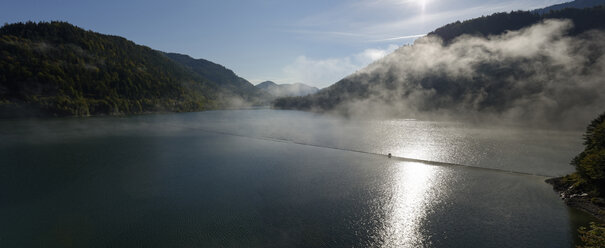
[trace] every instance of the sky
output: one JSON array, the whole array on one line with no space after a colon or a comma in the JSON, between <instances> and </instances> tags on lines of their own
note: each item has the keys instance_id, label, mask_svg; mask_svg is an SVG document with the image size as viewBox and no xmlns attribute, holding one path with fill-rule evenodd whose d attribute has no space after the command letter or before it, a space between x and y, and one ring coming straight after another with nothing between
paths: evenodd
<instances>
[{"instance_id":1,"label":"sky","mask_svg":"<svg viewBox=\"0 0 605 248\"><path fill-rule=\"evenodd\" d=\"M182 53L197 58L203 58L223 65L254 84L269 80L279 83L303 83L321 88L326 87L382 57L403 45L410 44L417 38L443 25L460 20L465 20L498 12L535 9L568 1L564 0L512 0L508 1L480 0L310 0L303 1L283 0L171 0L118 0L91 1L83 0L4 0L0 12L0 23L9 23L31 21L66 21L80 27L101 33L121 36L140 44L162 51Z\"/></svg>"}]
</instances>

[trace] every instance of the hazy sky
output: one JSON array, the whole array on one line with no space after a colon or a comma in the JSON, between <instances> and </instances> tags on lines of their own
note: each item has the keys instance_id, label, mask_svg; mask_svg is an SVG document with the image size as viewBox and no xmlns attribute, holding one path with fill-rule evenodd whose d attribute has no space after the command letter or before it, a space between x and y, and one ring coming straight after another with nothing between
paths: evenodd
<instances>
[{"instance_id":1,"label":"hazy sky","mask_svg":"<svg viewBox=\"0 0 605 248\"><path fill-rule=\"evenodd\" d=\"M327 86L386 54L399 46L413 42L414 38L450 22L468 19L497 12L516 10L529 10L563 2L566 0L521 0L505 1L483 0L314 0L299 1L283 0L218 0L214 1L174 0L170 1L150 0L106 0L102 1L70 0L4 0L0 9L0 23L9 23L23 21L44 21L57 20L66 21L81 27L102 33L122 36L137 43L162 51L184 53L196 58L204 58L226 66L255 84L267 80L283 83L301 82L320 87Z\"/></svg>"}]
</instances>

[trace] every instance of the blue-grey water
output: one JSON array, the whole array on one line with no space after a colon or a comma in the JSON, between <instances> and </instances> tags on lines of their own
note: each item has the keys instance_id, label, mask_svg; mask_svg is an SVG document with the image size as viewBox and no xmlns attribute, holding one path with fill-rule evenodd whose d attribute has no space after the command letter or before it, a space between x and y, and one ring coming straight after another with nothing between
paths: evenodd
<instances>
[{"instance_id":1,"label":"blue-grey water","mask_svg":"<svg viewBox=\"0 0 605 248\"><path fill-rule=\"evenodd\" d=\"M582 149L581 132L548 131L508 127L479 127L456 123L409 120L352 120L303 112L260 109L124 117L72 118L37 120L2 120L0 126L0 247L573 247L578 225L586 224L588 217L567 207L544 181L547 177L563 175L573 170L568 161ZM393 153L391 160L383 154Z\"/></svg>"}]
</instances>

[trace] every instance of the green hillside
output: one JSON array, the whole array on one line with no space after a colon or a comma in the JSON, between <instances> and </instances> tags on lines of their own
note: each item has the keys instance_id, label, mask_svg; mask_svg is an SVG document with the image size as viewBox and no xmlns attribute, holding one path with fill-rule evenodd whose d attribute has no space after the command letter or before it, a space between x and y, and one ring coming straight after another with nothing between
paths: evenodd
<instances>
[{"instance_id":1,"label":"green hillside","mask_svg":"<svg viewBox=\"0 0 605 248\"><path fill-rule=\"evenodd\" d=\"M605 19L603 6L598 7L581 9L575 8L570 8L549 12L544 14L540 14L535 11L515 11L507 13L496 13L488 16L484 16L461 22L459 21L445 25L428 34L429 35L435 35L441 38L447 43L462 35L476 35L481 36L498 35L511 30L516 30L536 24L546 19L572 19L574 24L569 33L571 35L576 35L587 31L593 29L603 28Z\"/></svg>"},{"instance_id":2,"label":"green hillside","mask_svg":"<svg viewBox=\"0 0 605 248\"><path fill-rule=\"evenodd\" d=\"M0 30L0 116L61 116L76 115L80 116L126 114L165 111L194 111L217 108L227 104L220 101L218 92L223 91L219 85L174 62L163 53L135 43L121 37L101 34L84 30L65 22L37 23L29 22L4 25Z\"/></svg>"},{"instance_id":3,"label":"green hillside","mask_svg":"<svg viewBox=\"0 0 605 248\"><path fill-rule=\"evenodd\" d=\"M239 98L252 104L259 104L263 103L267 104L269 103L264 101L270 97L258 89L251 83L245 79L238 76L231 70L223 66L204 59L195 59L187 55L172 53L166 53L167 56L174 61L187 68L199 76L207 79L217 84L223 90L224 94Z\"/></svg>"},{"instance_id":4,"label":"green hillside","mask_svg":"<svg viewBox=\"0 0 605 248\"><path fill-rule=\"evenodd\" d=\"M397 116L408 118L451 118L506 121L579 127L602 109L605 98L605 72L602 68L605 64L605 6L586 9L566 9L542 15L531 12L521 12L499 13L466 21L449 24L416 41L413 45L404 46L361 70L312 95L301 97L280 98L273 103L276 108L334 112L346 115L374 115Z\"/></svg>"}]
</instances>

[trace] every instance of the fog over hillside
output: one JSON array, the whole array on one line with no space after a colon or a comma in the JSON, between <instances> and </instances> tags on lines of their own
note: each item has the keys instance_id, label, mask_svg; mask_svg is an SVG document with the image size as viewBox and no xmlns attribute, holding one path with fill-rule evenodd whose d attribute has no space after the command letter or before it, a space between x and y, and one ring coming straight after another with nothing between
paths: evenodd
<instances>
[{"instance_id":1,"label":"fog over hillside","mask_svg":"<svg viewBox=\"0 0 605 248\"><path fill-rule=\"evenodd\" d=\"M315 93L320 89L302 83L284 84L277 84L271 81L265 81L255 86L258 88L274 97L302 96L304 96Z\"/></svg>"},{"instance_id":2,"label":"fog over hillside","mask_svg":"<svg viewBox=\"0 0 605 248\"><path fill-rule=\"evenodd\" d=\"M283 99L276 102L277 107L294 108L336 112L351 116L369 116L444 119L489 120L543 124L547 123L559 126L570 126L583 125L605 108L605 42L605 32L592 30L575 36L566 35L573 26L572 21L550 19L517 31L508 31L503 34L484 37L480 36L462 35L446 45L441 39L435 36L422 37L412 45L401 47L393 53L311 97L294 99Z\"/></svg>"}]
</instances>

